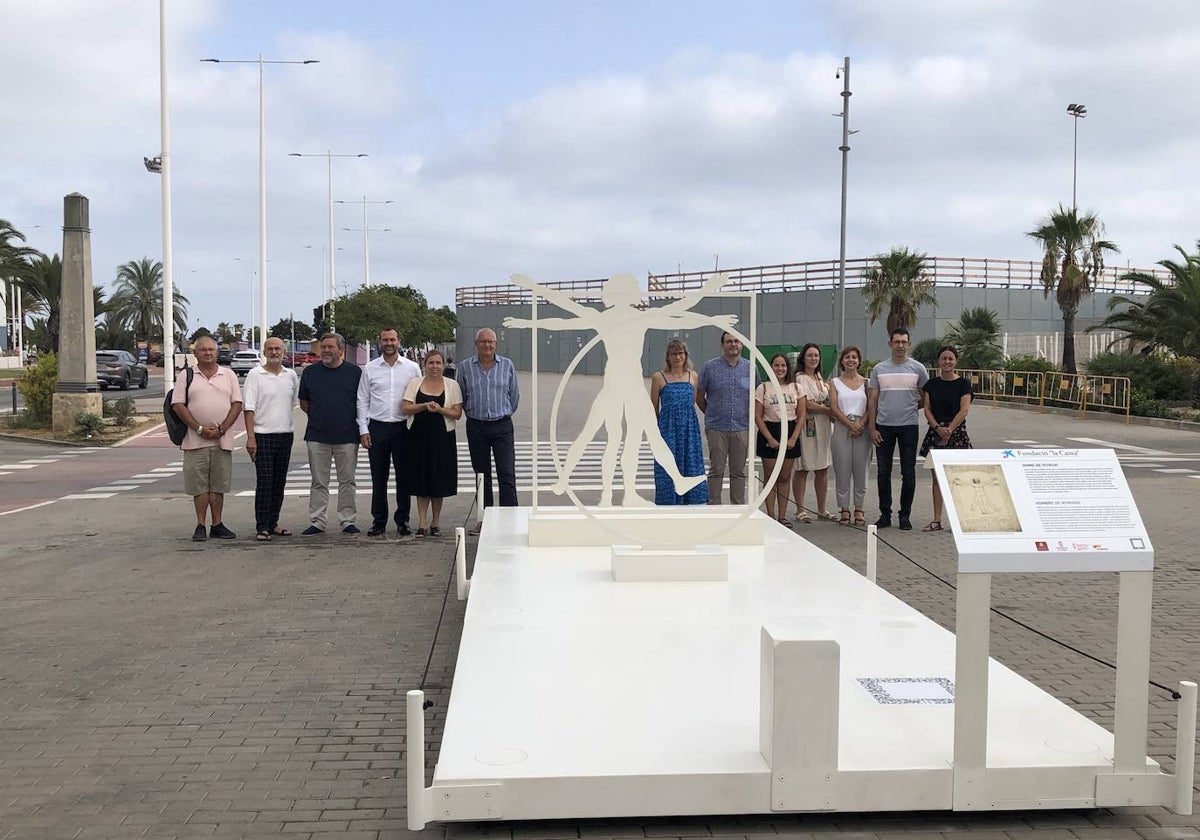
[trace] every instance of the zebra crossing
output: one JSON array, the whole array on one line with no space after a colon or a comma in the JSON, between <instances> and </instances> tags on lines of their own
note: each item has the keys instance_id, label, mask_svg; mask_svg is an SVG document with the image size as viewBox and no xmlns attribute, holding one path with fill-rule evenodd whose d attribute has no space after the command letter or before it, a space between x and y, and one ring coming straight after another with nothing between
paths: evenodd
<instances>
[{"instance_id":1,"label":"zebra crossing","mask_svg":"<svg viewBox=\"0 0 1200 840\"><path fill-rule=\"evenodd\" d=\"M601 491L602 461L606 441L594 441L589 443L571 477L571 488L578 491ZM515 443L517 492L530 492L533 488L533 444L529 441ZM307 462L293 463L286 480L285 496L307 496L312 484ZM653 459L648 443L643 442L638 451L636 488L640 490L654 490ZM538 484L544 489L554 482L555 471L550 441L538 441ZM466 443L460 443L457 452L457 475L459 492L470 492L475 485L475 479ZM371 495L371 480L367 451L360 447L355 473L357 495ZM624 480L619 458L613 483L619 487ZM558 454L560 462L565 462L567 443L559 443ZM240 497L253 497L253 489L235 493ZM389 478L389 490L394 489L394 478ZM331 474L331 486L336 483L336 476Z\"/></svg>"}]
</instances>

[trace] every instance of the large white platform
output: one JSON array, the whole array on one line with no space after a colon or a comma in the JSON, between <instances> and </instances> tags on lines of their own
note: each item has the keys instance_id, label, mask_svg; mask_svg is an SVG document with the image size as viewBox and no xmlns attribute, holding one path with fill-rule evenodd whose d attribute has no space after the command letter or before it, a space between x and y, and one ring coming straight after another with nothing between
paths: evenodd
<instances>
[{"instance_id":1,"label":"large white platform","mask_svg":"<svg viewBox=\"0 0 1200 840\"><path fill-rule=\"evenodd\" d=\"M454 681L431 789L409 788L425 820L532 819L825 810L853 811L954 809L954 705L947 691L955 679L955 636L813 545L771 521L762 546L728 545L728 582L615 583L609 547L529 548L527 508L489 508L478 550ZM1109 803L1118 788L1121 804L1169 804L1170 780L1152 759L1127 778L1114 776L1114 736L993 659L990 663L986 771L971 799L971 809L1086 807ZM760 691L764 668L764 627L782 638L835 641L836 685L812 684L812 698L833 698L837 737L832 769L813 781L818 797L784 795L795 777L773 776L764 748ZM806 697L794 704L802 726L809 712Z\"/></svg>"}]
</instances>

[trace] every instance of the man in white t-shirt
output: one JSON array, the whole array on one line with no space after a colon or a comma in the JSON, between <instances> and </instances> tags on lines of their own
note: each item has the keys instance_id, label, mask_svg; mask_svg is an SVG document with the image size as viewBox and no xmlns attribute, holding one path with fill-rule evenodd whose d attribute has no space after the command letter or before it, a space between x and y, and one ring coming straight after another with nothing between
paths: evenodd
<instances>
[{"instance_id":1,"label":"man in white t-shirt","mask_svg":"<svg viewBox=\"0 0 1200 840\"><path fill-rule=\"evenodd\" d=\"M291 531L278 527L294 436L293 410L298 406L299 379L292 369L283 367L284 344L281 338L271 337L264 343L265 364L248 371L243 390L243 403L246 432L246 451L255 464L256 473L255 512L257 541L268 541L274 536L291 536Z\"/></svg>"}]
</instances>

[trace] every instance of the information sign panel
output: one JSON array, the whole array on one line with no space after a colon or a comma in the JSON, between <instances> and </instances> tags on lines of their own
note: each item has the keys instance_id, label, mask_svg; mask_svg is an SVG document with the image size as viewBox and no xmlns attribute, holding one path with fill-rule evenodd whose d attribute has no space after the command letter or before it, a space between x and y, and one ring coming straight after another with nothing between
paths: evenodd
<instances>
[{"instance_id":1,"label":"information sign panel","mask_svg":"<svg viewBox=\"0 0 1200 840\"><path fill-rule=\"evenodd\" d=\"M1113 571L1144 571L1153 569L1153 549L1114 451L1108 449L1041 448L993 450L932 450L934 471L942 489L946 515L956 541L961 573Z\"/></svg>"}]
</instances>

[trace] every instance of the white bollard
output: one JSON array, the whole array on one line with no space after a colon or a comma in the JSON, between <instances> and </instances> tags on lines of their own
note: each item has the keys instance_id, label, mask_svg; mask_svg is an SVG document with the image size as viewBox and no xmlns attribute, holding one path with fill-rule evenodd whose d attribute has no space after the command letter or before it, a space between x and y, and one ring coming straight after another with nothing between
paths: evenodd
<instances>
[{"instance_id":1,"label":"white bollard","mask_svg":"<svg viewBox=\"0 0 1200 840\"><path fill-rule=\"evenodd\" d=\"M477 526L481 526L484 515L484 475L480 473L476 475L475 522Z\"/></svg>"},{"instance_id":2,"label":"white bollard","mask_svg":"<svg viewBox=\"0 0 1200 840\"><path fill-rule=\"evenodd\" d=\"M407 762L406 770L407 790L407 814L409 830L417 831L425 829L427 820L426 811L424 779L425 767L425 731L424 692L420 690L409 690L407 694L407 715L406 738Z\"/></svg>"},{"instance_id":3,"label":"white bollard","mask_svg":"<svg viewBox=\"0 0 1200 840\"><path fill-rule=\"evenodd\" d=\"M1195 763L1195 744L1197 721L1197 683L1193 681L1181 681L1178 714L1175 779L1175 802L1174 813L1181 815L1192 815L1192 809Z\"/></svg>"},{"instance_id":4,"label":"white bollard","mask_svg":"<svg viewBox=\"0 0 1200 840\"><path fill-rule=\"evenodd\" d=\"M866 576L871 583L876 583L878 546L877 535L877 526L873 524L868 526L867 531L867 549Z\"/></svg>"},{"instance_id":5,"label":"white bollard","mask_svg":"<svg viewBox=\"0 0 1200 840\"><path fill-rule=\"evenodd\" d=\"M459 601L466 600L469 594L470 582L467 577L466 554L466 530L462 527L456 527L455 531L456 541L456 564L457 596Z\"/></svg>"}]
</instances>

